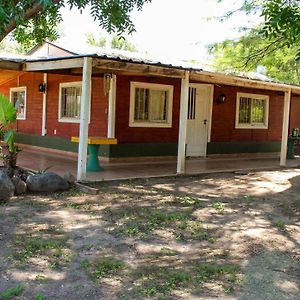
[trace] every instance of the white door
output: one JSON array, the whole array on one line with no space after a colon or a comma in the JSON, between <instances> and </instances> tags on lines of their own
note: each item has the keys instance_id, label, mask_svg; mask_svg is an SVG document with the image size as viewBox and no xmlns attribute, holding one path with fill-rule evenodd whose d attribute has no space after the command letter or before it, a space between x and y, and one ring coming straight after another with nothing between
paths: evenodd
<instances>
[{"instance_id":1,"label":"white door","mask_svg":"<svg viewBox=\"0 0 300 300\"><path fill-rule=\"evenodd\" d=\"M210 127L211 121L210 123L212 96L212 86L203 84L192 84L189 88L188 112L187 121L187 132L186 141L187 145L186 152L186 156L190 156L194 157L201 156L206 156L207 145Z\"/></svg>"}]
</instances>

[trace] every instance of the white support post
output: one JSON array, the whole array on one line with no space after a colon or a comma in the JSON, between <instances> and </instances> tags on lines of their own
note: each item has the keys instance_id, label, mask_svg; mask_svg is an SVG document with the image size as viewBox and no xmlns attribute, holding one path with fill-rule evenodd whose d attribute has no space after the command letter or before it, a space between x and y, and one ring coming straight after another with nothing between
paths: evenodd
<instances>
[{"instance_id":1,"label":"white support post","mask_svg":"<svg viewBox=\"0 0 300 300\"><path fill-rule=\"evenodd\" d=\"M43 79L43 83L45 86L45 91L43 93L43 98L42 115L42 136L45 136L47 133L46 125L46 121L47 115L46 117L47 105L47 73L44 73Z\"/></svg>"},{"instance_id":2,"label":"white support post","mask_svg":"<svg viewBox=\"0 0 300 300\"><path fill-rule=\"evenodd\" d=\"M185 73L185 77L182 79L181 84L180 110L179 130L178 145L177 167L177 174L184 173L185 169L185 165L186 139L187 117L188 109L188 103L189 81L189 73L187 70Z\"/></svg>"},{"instance_id":3,"label":"white support post","mask_svg":"<svg viewBox=\"0 0 300 300\"><path fill-rule=\"evenodd\" d=\"M281 149L280 162L280 166L286 166L287 146L288 138L289 122L290 108L291 94L291 90L287 91L289 92L285 92L284 97L284 104L283 121L282 132Z\"/></svg>"},{"instance_id":4,"label":"white support post","mask_svg":"<svg viewBox=\"0 0 300 300\"><path fill-rule=\"evenodd\" d=\"M116 96L116 75L112 75L112 77L110 81L109 100L108 101L108 132L107 134L108 138L115 138L115 116Z\"/></svg>"},{"instance_id":5,"label":"white support post","mask_svg":"<svg viewBox=\"0 0 300 300\"><path fill-rule=\"evenodd\" d=\"M77 176L77 180L80 181L86 179L86 173L87 153L88 131L89 113L90 109L91 97L91 88L92 66L92 58L88 57L84 57L82 79L82 92L80 112L80 127L79 140L78 155Z\"/></svg>"}]
</instances>

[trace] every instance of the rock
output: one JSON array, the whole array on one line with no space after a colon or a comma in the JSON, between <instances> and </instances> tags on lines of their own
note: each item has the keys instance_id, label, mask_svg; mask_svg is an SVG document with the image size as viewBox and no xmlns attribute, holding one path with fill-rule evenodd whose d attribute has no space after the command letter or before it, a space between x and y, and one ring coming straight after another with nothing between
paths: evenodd
<instances>
[{"instance_id":1,"label":"rock","mask_svg":"<svg viewBox=\"0 0 300 300\"><path fill-rule=\"evenodd\" d=\"M14 185L15 189L15 195L19 195L24 194L26 193L27 187L26 183L18 177L14 176L11 180Z\"/></svg>"},{"instance_id":2,"label":"rock","mask_svg":"<svg viewBox=\"0 0 300 300\"><path fill-rule=\"evenodd\" d=\"M68 172L66 172L63 177L69 184L74 184L76 180L72 173Z\"/></svg>"},{"instance_id":3,"label":"rock","mask_svg":"<svg viewBox=\"0 0 300 300\"><path fill-rule=\"evenodd\" d=\"M48 172L41 174L29 175L26 181L27 187L29 191L38 192L54 192L60 190L66 190L70 187L69 186L68 182L63 178L57 174L52 172Z\"/></svg>"},{"instance_id":4,"label":"rock","mask_svg":"<svg viewBox=\"0 0 300 300\"><path fill-rule=\"evenodd\" d=\"M7 200L14 195L15 188L11 180L8 175L5 172L1 171L0 172L0 200Z\"/></svg>"}]
</instances>

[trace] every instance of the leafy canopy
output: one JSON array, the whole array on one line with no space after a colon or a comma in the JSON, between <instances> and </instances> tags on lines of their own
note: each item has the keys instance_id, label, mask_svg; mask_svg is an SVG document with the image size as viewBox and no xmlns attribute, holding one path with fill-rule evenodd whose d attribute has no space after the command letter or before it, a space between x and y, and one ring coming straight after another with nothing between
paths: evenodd
<instances>
[{"instance_id":1,"label":"leafy canopy","mask_svg":"<svg viewBox=\"0 0 300 300\"><path fill-rule=\"evenodd\" d=\"M96 38L93 33L87 33L86 35L87 39L87 43L93 46L104 48L108 45L111 47L109 48L123 50L131 52L137 52L137 49L135 45L124 38L123 37L119 37L115 35L112 36L111 40L107 39L104 35L100 35Z\"/></svg>"},{"instance_id":2,"label":"leafy canopy","mask_svg":"<svg viewBox=\"0 0 300 300\"><path fill-rule=\"evenodd\" d=\"M267 70L267 75L280 81L299 84L300 82L300 75L299 71L300 63L300 0L242 0L242 4L240 8L234 11L230 11L222 18L225 20L237 11L242 11L248 14L254 13L262 16L262 23L256 28L249 30L244 30L244 34L239 40L228 40L210 46L210 52L214 55L213 62L214 66L217 70L236 72L241 71L255 71L258 65L263 65ZM228 0L219 0L219 2L224 2Z\"/></svg>"},{"instance_id":3,"label":"leafy canopy","mask_svg":"<svg viewBox=\"0 0 300 300\"><path fill-rule=\"evenodd\" d=\"M209 51L213 56L212 64L215 69L219 71L234 73L238 74L245 71L256 71L258 66L263 65L266 70L266 75L281 82L300 84L300 62L295 59L298 49L296 45L289 47L285 46L277 47L276 43L265 38L260 32L260 28L257 29L254 29L247 33L239 39L235 40L226 40L223 42L210 45Z\"/></svg>"},{"instance_id":4,"label":"leafy canopy","mask_svg":"<svg viewBox=\"0 0 300 300\"><path fill-rule=\"evenodd\" d=\"M125 32L131 33L135 30L130 15L131 11L136 8L140 11L145 3L151 2L151 0L62 0L0 0L0 42L11 32L16 40L20 43L28 47L41 42L47 39L52 41L58 38L57 25L62 21L62 17L60 11L62 7L77 8L81 10L89 8L91 15L94 19L102 27L110 33L114 32L121 36Z\"/></svg>"}]
</instances>

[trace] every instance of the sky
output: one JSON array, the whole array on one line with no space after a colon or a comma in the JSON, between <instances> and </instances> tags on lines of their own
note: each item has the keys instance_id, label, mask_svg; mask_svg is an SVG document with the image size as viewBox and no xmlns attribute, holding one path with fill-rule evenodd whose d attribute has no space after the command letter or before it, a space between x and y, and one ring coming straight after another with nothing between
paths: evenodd
<instances>
[{"instance_id":1,"label":"sky","mask_svg":"<svg viewBox=\"0 0 300 300\"><path fill-rule=\"evenodd\" d=\"M152 0L152 2L143 6L143 11L133 11L131 16L136 29L136 32L126 38L136 46L140 52L147 53L152 57L174 59L196 60L201 61L207 58L207 45L213 43L222 41L228 38L236 38L242 34L238 31L240 27L251 27L258 23L258 18L250 18L242 14L237 14L230 19L223 22L219 21L212 17L222 16L226 12L239 6L240 0L224 0L221 4L214 0ZM86 41L86 32L92 32L96 36L100 34L107 35L90 16L89 11L84 11L82 15L77 11L64 9L62 13L64 21L60 27L63 34L60 42L66 48L71 50L78 46L81 41Z\"/></svg>"}]
</instances>

